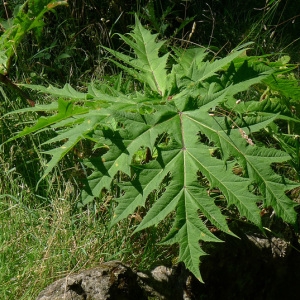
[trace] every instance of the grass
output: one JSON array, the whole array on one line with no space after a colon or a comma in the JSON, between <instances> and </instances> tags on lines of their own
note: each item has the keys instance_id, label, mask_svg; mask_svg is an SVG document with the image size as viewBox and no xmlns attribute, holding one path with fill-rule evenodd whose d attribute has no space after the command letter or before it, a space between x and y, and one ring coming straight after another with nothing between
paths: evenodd
<instances>
[{"instance_id":1,"label":"grass","mask_svg":"<svg viewBox=\"0 0 300 300\"><path fill-rule=\"evenodd\" d=\"M147 269L155 262L170 263L173 256L170 249L154 247L153 239L157 240L161 234L160 229L151 229L143 233L131 236L136 224L133 219L129 219L110 229L108 224L112 216L112 209L113 201L108 200L105 204L95 203L92 208L80 211L73 208L77 199L73 199L72 185L68 182L63 183L60 193L54 194L55 198L48 198L48 205L41 204L31 208L27 203L32 203L32 197L21 177L13 180L12 173L1 174L1 178L10 182L10 187L11 195L3 194L0 199L0 289L1 299L35 299L40 291L57 279L80 270L94 267L105 261L116 260L121 260L136 268Z\"/></svg>"}]
</instances>

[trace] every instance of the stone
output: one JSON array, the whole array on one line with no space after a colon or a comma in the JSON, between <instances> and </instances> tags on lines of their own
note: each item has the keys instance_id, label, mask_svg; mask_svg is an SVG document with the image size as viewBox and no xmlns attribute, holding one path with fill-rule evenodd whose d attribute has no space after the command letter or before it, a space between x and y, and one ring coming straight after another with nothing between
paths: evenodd
<instances>
[{"instance_id":1,"label":"stone","mask_svg":"<svg viewBox=\"0 0 300 300\"><path fill-rule=\"evenodd\" d=\"M62 279L56 281L45 289L38 295L37 300L94 300L117 299L124 300L139 299L144 300L148 299L145 292L141 288L138 283L137 276L129 267L118 261L113 261L102 264L96 268L85 270L78 274L73 274Z\"/></svg>"},{"instance_id":2,"label":"stone","mask_svg":"<svg viewBox=\"0 0 300 300\"><path fill-rule=\"evenodd\" d=\"M170 299L175 300L190 300L194 299L190 286L192 276L182 263L172 267L162 266L157 266L151 271L139 272L135 272L129 267L119 261L112 261L101 264L96 268L83 271L77 274L73 274L54 282L39 294L36 300L104 300L108 299L113 300L124 300L135 299L144 300L150 297L161 300L166 300Z\"/></svg>"}]
</instances>

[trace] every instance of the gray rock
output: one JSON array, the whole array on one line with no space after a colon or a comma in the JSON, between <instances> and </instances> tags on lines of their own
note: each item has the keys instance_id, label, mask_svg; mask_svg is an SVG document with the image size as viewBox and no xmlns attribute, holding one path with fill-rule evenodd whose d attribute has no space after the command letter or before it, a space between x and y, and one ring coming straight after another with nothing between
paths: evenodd
<instances>
[{"instance_id":1,"label":"gray rock","mask_svg":"<svg viewBox=\"0 0 300 300\"><path fill-rule=\"evenodd\" d=\"M112 261L102 264L96 268L85 270L78 274L73 274L62 279L56 281L50 285L38 295L37 300L104 300L108 299L113 300L125 300L134 299L143 300L151 297L155 299L166 300L170 299L175 300L187 300L196 299L192 297L191 288L191 273L185 268L184 264L180 264L171 268L164 266L158 266L151 271L139 272L135 272L130 268L119 261Z\"/></svg>"},{"instance_id":2,"label":"gray rock","mask_svg":"<svg viewBox=\"0 0 300 300\"><path fill-rule=\"evenodd\" d=\"M58 280L49 286L38 295L37 300L97 300L116 299L124 300L139 299L143 300L148 298L145 293L138 284L137 275L128 267L118 261L112 261L103 264L96 268L86 270L78 274L73 274L62 279Z\"/></svg>"}]
</instances>

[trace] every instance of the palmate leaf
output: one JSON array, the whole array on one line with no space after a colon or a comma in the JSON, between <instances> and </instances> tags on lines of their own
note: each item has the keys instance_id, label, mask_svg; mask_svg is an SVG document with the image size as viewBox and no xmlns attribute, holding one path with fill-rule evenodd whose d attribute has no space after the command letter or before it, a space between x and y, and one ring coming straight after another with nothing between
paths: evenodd
<instances>
[{"instance_id":1,"label":"palmate leaf","mask_svg":"<svg viewBox=\"0 0 300 300\"><path fill-rule=\"evenodd\" d=\"M115 211L115 216L113 224L133 213L138 206L144 206L148 197L153 190L158 190L163 180L168 174L171 178L166 190L154 204L137 229L137 231L159 223L175 210L176 214L173 228L164 243L170 244L177 242L180 246L180 253L179 257L194 274L201 280L199 269L199 256L206 254L199 249L199 240L208 241L219 241L216 237L209 231L199 217L198 212L218 228L231 235L224 217L212 198L208 196L207 187L203 187L197 180L197 175L199 171L209 180L211 188L216 187L220 189L230 205L235 205L248 220L261 227L260 211L257 206L256 202L265 201L266 206L273 206L277 214L289 222L294 223L296 216L293 202L286 197L284 191L298 186L294 183L284 182L270 167L270 163L288 160L289 156L284 153L273 149L261 148L254 145L249 145L240 133L240 129L233 129L229 135L220 125L223 119L217 120L199 110L176 112L173 106L169 103L168 114L162 114L161 110L153 115L133 120L133 115L123 115L120 119L126 129L120 131L117 139L110 135L113 145L110 153L103 157L104 162L101 167L102 177L98 174L93 174L93 182L97 182L98 186L94 192L100 192L101 188L110 184L113 176L119 169L127 173L134 172L135 176L133 180L120 185L124 195L116 200L119 204ZM132 153L138 149L141 145L153 148L155 143L155 137L165 131L170 137L169 145L162 149L158 148L159 155L156 160L152 161L145 165L133 166L131 171L127 168L132 159ZM229 153L248 168L248 177L241 177L233 174L232 170L234 162L218 159L212 155L212 148L218 148ZM199 132L207 134L216 146L212 147L199 142ZM256 181L260 186L262 197L249 192L249 186ZM126 141L126 145L121 143L122 139Z\"/></svg>"},{"instance_id":2,"label":"palmate leaf","mask_svg":"<svg viewBox=\"0 0 300 300\"><path fill-rule=\"evenodd\" d=\"M156 226L167 217L175 214L173 227L162 243L168 244L179 243L179 257L201 282L199 267L200 257L207 254L199 247L199 241L220 241L207 229L206 221L227 233L234 235L228 228L225 216L210 195L209 190L217 187L230 205L236 206L242 216L262 229L260 210L257 204L261 202L265 206L272 206L277 214L287 222L294 223L296 219L295 204L286 196L285 192L299 185L276 174L270 165L289 160L289 155L284 152L256 145L248 136L268 126L281 116L279 108L272 104L268 106L264 103L244 103L238 109L238 113L232 118L229 114L219 114L215 107L230 105L233 112L235 94L247 90L251 85L260 83L275 70L267 66L260 66L259 60L242 63L240 56L245 54L245 49L240 49L223 58L210 63L204 61L206 54L203 49L173 50L175 63L169 73L166 72L166 56L160 57L158 51L162 44L156 41L156 37L143 28L137 19L136 27L130 35L131 39L120 37L134 50L135 58L109 50L118 60L117 64L155 91L162 95L171 95L160 104L153 102L151 114L146 113L111 111L112 116L121 126L115 131L95 132L94 139L105 141L109 146L109 151L100 159L95 158L86 162L95 172L89 177L83 204L87 204L100 194L103 188L109 189L119 172L126 174L128 179L118 184L122 192L120 197L116 199L118 205L114 213L113 225L135 212L138 207L144 206L154 191L162 190L137 228L136 232L151 226ZM153 153L157 153L156 158L138 165L133 158L140 149L149 149ZM236 164L242 168L243 175L236 175L233 171ZM157 142L163 135L166 140L162 145ZM284 118L294 118L286 112ZM256 186L257 190L252 192L251 186ZM205 178L205 185L198 176ZM122 67L123 62L131 67Z\"/></svg>"}]
</instances>

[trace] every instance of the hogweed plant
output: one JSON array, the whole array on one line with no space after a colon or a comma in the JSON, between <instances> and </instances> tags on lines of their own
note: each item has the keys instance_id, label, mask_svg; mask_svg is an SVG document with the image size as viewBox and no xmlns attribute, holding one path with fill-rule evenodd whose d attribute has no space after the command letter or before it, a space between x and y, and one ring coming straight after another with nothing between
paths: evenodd
<instances>
[{"instance_id":1,"label":"hogweed plant","mask_svg":"<svg viewBox=\"0 0 300 300\"><path fill-rule=\"evenodd\" d=\"M140 207L146 207L135 232L157 225L168 217L174 222L166 236L162 238L161 244L169 245L179 243L179 260L202 282L199 266L201 256L206 254L200 247L200 242L221 242L210 229L214 227L230 235L235 234L229 229L224 211L224 203L238 210L238 217L263 229L260 213L263 208L272 207L277 216L292 224L296 221L295 203L285 194L300 185L285 176L277 174L272 165L289 161L291 157L289 152L266 146L262 139L256 140L255 135L264 132L283 140L283 135L287 135L290 140L295 139L293 132L286 133L278 131L278 121L299 126L299 119L291 107L293 99L284 94L292 82L286 74L291 73L292 67L282 60L271 62L267 57L252 57L246 55L247 45L238 48L224 58L208 60L209 51L199 47L188 49L168 48L165 41L157 41L157 35L144 28L138 18L131 34L119 36L131 50L126 54L105 48L111 55L111 61L123 70L118 76L112 78L110 82L98 84L91 83L85 93L76 91L68 83L62 89L49 86L24 85L24 87L54 96L58 100L46 105L39 105L13 112L43 111L47 116L40 116L35 124L12 137L9 141L48 129L56 132L56 136L46 142L48 150L43 153L51 156L41 180L45 178L72 149L82 140L92 141L95 153L102 153L85 159L84 163L88 171L87 182L82 193L82 206L101 199L103 191L119 190L114 193L117 204L111 226L134 214ZM293 89L299 91L297 86L293 84Z\"/></svg>"}]
</instances>

